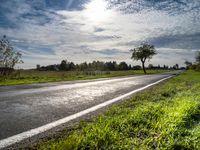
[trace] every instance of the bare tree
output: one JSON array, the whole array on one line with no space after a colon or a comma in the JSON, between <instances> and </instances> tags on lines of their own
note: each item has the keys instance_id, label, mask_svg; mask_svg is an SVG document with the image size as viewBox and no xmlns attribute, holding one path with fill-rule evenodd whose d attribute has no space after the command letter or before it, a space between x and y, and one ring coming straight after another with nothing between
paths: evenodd
<instances>
[{"instance_id":1,"label":"bare tree","mask_svg":"<svg viewBox=\"0 0 200 150\"><path fill-rule=\"evenodd\" d=\"M14 50L14 48L13 48L8 40L5 35L4 35L2 39L0 41L0 62L1 74L5 75L7 72L11 72L8 70L12 70L17 63L23 63L23 61L21 59L22 55L21 53Z\"/></svg>"},{"instance_id":2,"label":"bare tree","mask_svg":"<svg viewBox=\"0 0 200 150\"><path fill-rule=\"evenodd\" d=\"M145 63L145 62L148 58L150 60L152 57L153 56L157 54L155 49L154 46L147 43L142 43L140 46L135 48L131 50L132 52L132 57L131 57L132 59L138 61L139 59L142 63L142 67L145 74L146 74Z\"/></svg>"}]
</instances>

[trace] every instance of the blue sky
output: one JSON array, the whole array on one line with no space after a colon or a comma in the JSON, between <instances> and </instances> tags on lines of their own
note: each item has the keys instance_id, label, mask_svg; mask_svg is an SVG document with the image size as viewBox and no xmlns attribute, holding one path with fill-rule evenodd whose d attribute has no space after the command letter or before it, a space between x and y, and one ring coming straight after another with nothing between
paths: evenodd
<instances>
[{"instance_id":1,"label":"blue sky","mask_svg":"<svg viewBox=\"0 0 200 150\"><path fill-rule=\"evenodd\" d=\"M177 63L183 65L185 60L194 61L195 52L200 50L200 0L1 0L0 9L0 36L7 35L7 36L16 50L20 51L23 55L24 64L19 65L20 68L30 68L34 67L38 64L43 65L60 63L61 59L66 59L78 63L86 61L89 62L95 60L110 61L114 60L118 62L123 61L133 65L140 64L140 62L133 62L130 58L131 55L129 50L137 46L142 42L148 42L154 44L158 53L149 63L156 65L173 65Z\"/></svg>"}]
</instances>

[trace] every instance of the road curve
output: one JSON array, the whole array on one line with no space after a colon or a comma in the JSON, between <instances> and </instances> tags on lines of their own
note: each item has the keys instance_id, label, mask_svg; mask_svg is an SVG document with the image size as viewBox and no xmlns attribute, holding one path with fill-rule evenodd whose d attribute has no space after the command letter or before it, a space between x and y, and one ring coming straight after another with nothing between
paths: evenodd
<instances>
[{"instance_id":1,"label":"road curve","mask_svg":"<svg viewBox=\"0 0 200 150\"><path fill-rule=\"evenodd\" d=\"M153 83L165 78L169 77L180 72L170 72L166 73L149 75L134 76L104 79L93 80L87 81L74 81L55 83L36 84L28 85L6 86L0 86L0 142L7 138L38 127L43 126L50 123L85 110L92 107L125 94Z\"/></svg>"}]
</instances>

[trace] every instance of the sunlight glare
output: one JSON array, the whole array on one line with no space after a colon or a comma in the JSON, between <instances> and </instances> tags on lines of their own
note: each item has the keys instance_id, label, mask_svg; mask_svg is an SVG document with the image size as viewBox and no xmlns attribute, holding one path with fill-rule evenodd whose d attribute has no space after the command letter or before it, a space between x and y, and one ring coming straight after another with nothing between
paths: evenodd
<instances>
[{"instance_id":1,"label":"sunlight glare","mask_svg":"<svg viewBox=\"0 0 200 150\"><path fill-rule=\"evenodd\" d=\"M109 12L108 14L107 6L107 2L106 2L103 0L93 0L85 6L84 16L90 21L93 23L98 23L106 21L108 18Z\"/></svg>"}]
</instances>

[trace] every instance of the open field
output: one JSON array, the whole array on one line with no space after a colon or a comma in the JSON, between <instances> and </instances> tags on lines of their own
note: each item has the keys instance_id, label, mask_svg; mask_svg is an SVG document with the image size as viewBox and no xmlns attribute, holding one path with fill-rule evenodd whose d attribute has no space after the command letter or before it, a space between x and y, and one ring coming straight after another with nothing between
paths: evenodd
<instances>
[{"instance_id":1,"label":"open field","mask_svg":"<svg viewBox=\"0 0 200 150\"><path fill-rule=\"evenodd\" d=\"M200 72L188 71L179 76L175 77L164 83L156 86L143 92L138 93L129 100L116 105L103 114L91 121L82 123L80 125L69 131L65 131L60 135L47 141L44 141L37 145L29 148L46 150L44 149L54 149L52 150L67 149L157 149L155 148L164 149L200 149L200 76Z\"/></svg>"},{"instance_id":2,"label":"open field","mask_svg":"<svg viewBox=\"0 0 200 150\"><path fill-rule=\"evenodd\" d=\"M133 75L140 74L144 74L142 70L138 70L120 71L67 71L63 72L59 71L60 72L52 71L47 71L27 70L20 70L22 71L17 71L11 75L12 76L6 78L2 77L0 77L0 85L11 85L22 84L41 83L50 82L61 81L80 80L92 79L103 78L115 77L122 76ZM171 70L147 70L147 73L150 74L160 73L164 72L168 72Z\"/></svg>"}]
</instances>

